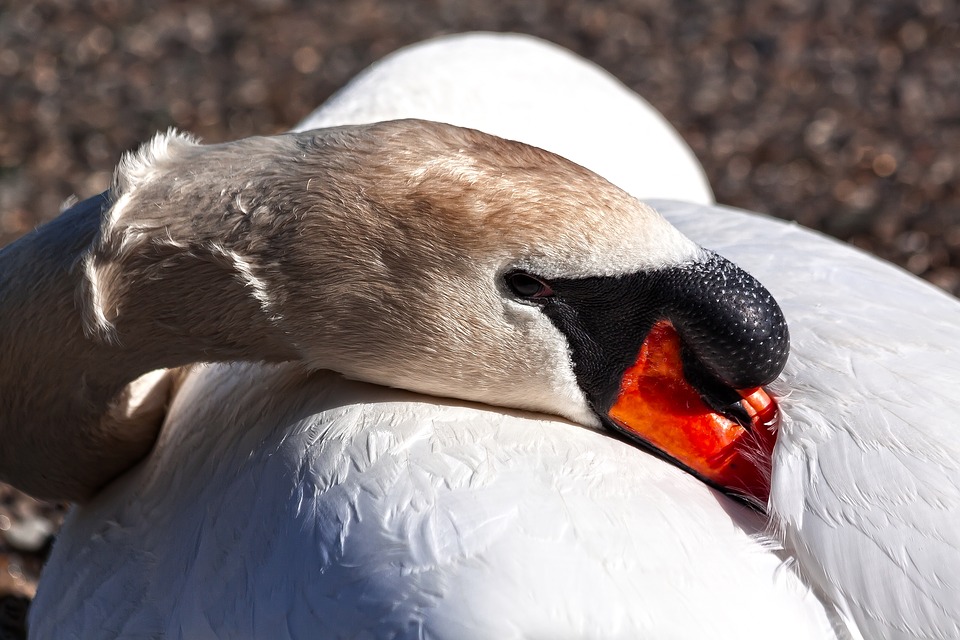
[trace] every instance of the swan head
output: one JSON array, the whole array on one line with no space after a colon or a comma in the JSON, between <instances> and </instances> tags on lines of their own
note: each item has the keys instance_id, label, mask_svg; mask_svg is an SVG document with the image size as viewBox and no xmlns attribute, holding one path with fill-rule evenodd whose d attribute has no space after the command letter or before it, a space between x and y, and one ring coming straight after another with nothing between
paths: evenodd
<instances>
[{"instance_id":1,"label":"swan head","mask_svg":"<svg viewBox=\"0 0 960 640\"><path fill-rule=\"evenodd\" d=\"M784 318L772 297L755 279L721 257L695 245L650 208L597 175L549 152L475 131L431 122L409 120L320 130L206 146L172 135L156 141L121 166L99 247L89 257L101 285L130 269L115 268L139 246L190 246L194 255L209 246L224 254L272 327L308 367L338 370L347 377L434 395L559 415L589 427L608 426L674 460L712 484L760 503L767 499L762 457L768 460L773 441L755 428L772 403L758 388L776 378L787 360L788 338Z\"/></svg>"}]
</instances>

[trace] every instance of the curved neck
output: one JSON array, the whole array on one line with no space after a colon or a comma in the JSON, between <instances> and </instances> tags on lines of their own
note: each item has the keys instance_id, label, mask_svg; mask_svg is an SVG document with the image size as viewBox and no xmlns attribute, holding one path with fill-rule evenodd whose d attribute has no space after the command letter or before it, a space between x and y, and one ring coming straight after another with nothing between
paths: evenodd
<instances>
[{"instance_id":1,"label":"curved neck","mask_svg":"<svg viewBox=\"0 0 960 640\"><path fill-rule=\"evenodd\" d=\"M131 412L122 393L129 383L149 371L201 361L250 360L285 360L297 357L282 335L229 271L185 254L180 272L190 274L190 282L175 286L148 283L129 293L114 341L85 331L79 293L85 285L83 257L97 237L109 199L106 193L74 205L61 216L0 251L0 467L0 478L38 497L83 500L148 453L160 427L163 411ZM220 322L209 322L209 299L215 295ZM162 308L182 310L175 316L155 313ZM164 396L151 402L163 406Z\"/></svg>"}]
</instances>

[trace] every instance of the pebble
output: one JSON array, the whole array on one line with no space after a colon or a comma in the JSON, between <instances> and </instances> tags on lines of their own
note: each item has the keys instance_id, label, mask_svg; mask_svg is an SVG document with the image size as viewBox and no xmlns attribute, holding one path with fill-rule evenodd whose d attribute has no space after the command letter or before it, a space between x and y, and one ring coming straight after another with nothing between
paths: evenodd
<instances>
[{"instance_id":1,"label":"pebble","mask_svg":"<svg viewBox=\"0 0 960 640\"><path fill-rule=\"evenodd\" d=\"M0 531L0 536L9 547L18 551L32 553L39 552L49 541L55 530L53 523L46 518L34 516L12 522L6 530Z\"/></svg>"}]
</instances>

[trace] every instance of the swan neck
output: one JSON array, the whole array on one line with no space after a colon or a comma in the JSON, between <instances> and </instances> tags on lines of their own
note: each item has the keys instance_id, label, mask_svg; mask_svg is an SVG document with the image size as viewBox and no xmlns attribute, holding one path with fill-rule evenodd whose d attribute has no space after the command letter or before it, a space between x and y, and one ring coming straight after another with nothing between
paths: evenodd
<instances>
[{"instance_id":1,"label":"swan neck","mask_svg":"<svg viewBox=\"0 0 960 640\"><path fill-rule=\"evenodd\" d=\"M71 207L59 217L0 251L0 406L0 478L40 498L85 500L148 453L160 429L166 400L163 386L154 385L151 411L136 413L124 405L126 386L145 373L201 361L254 360L276 361L292 359L297 355L255 301L226 270L195 264L186 251L178 276L191 273L190 282L168 282L146 278L125 286L110 332L98 332L85 317L90 284L84 261L100 236L103 213L111 203L106 193ZM208 322L212 306L220 320Z\"/></svg>"}]
</instances>

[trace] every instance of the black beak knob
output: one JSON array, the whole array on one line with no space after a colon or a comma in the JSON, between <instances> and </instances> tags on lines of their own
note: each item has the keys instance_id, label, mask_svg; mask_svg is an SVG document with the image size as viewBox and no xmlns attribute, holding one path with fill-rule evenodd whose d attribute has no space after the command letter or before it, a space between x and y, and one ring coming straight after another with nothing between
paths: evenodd
<instances>
[{"instance_id":1,"label":"black beak knob","mask_svg":"<svg viewBox=\"0 0 960 640\"><path fill-rule=\"evenodd\" d=\"M660 275L665 315L674 325L688 350L711 375L724 384L737 389L757 387L772 382L784 368L789 354L789 333L783 313L771 294L752 276L721 256L710 252L705 260L664 270Z\"/></svg>"}]
</instances>

